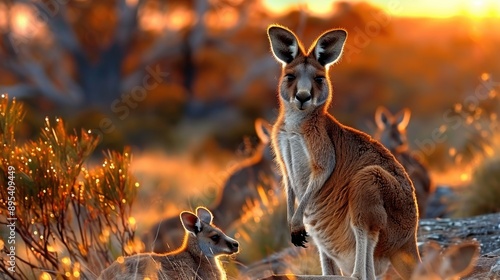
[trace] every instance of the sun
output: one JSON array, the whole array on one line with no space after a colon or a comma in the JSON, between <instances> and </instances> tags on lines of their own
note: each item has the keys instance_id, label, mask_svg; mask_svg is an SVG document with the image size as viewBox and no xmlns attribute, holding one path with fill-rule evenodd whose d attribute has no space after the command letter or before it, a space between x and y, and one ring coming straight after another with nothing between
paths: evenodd
<instances>
[{"instance_id":1,"label":"sun","mask_svg":"<svg viewBox=\"0 0 500 280\"><path fill-rule=\"evenodd\" d=\"M496 0L471 0L469 1L463 1L463 8L462 13L466 16L475 18L494 17L500 17L500 2Z\"/></svg>"}]
</instances>

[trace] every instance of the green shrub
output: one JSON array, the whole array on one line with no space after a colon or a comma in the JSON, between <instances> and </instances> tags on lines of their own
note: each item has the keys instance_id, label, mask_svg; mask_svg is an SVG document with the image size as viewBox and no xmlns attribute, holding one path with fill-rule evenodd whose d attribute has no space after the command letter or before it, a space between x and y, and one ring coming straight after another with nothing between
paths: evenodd
<instances>
[{"instance_id":1,"label":"green shrub","mask_svg":"<svg viewBox=\"0 0 500 280\"><path fill-rule=\"evenodd\" d=\"M3 144L0 153L0 235L0 271L14 279L95 279L98 274L119 255L128 255L141 249L135 246L135 220L130 214L139 184L135 180L129 171L131 156L129 149L125 149L123 153L105 151L102 165L89 169L86 165L100 139L86 131L67 133L62 120L57 118L54 125L47 119L39 139L23 143L16 143L15 130L23 119L24 111L21 104L3 94L0 103L0 138ZM15 273L10 262L11 245L15 247ZM15 227L7 227L13 220Z\"/></svg>"}]
</instances>

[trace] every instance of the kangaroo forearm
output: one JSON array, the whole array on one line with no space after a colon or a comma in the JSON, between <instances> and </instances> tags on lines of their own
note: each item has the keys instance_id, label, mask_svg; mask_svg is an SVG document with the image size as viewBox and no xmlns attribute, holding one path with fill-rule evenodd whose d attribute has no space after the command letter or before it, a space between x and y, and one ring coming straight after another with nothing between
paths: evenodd
<instances>
[{"instance_id":1,"label":"kangaroo forearm","mask_svg":"<svg viewBox=\"0 0 500 280\"><path fill-rule=\"evenodd\" d=\"M295 212L295 201L296 197L292 187L291 187L290 183L287 183L286 192L287 190L287 221L290 223L293 216Z\"/></svg>"}]
</instances>

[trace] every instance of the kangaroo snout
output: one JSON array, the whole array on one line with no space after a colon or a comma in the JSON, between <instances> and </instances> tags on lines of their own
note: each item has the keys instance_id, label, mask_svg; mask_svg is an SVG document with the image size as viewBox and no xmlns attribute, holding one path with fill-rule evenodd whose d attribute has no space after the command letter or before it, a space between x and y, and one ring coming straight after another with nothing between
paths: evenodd
<instances>
[{"instance_id":1,"label":"kangaroo snout","mask_svg":"<svg viewBox=\"0 0 500 280\"><path fill-rule=\"evenodd\" d=\"M302 108L304 104L305 103L310 100L311 100L312 97L310 92L308 91L298 91L295 97L296 100L300 102L300 107L301 111L303 108Z\"/></svg>"},{"instance_id":2,"label":"kangaroo snout","mask_svg":"<svg viewBox=\"0 0 500 280\"><path fill-rule=\"evenodd\" d=\"M231 253L238 253L239 249L239 244L236 240L232 239L230 239L226 241L227 243L228 248L229 248Z\"/></svg>"},{"instance_id":3,"label":"kangaroo snout","mask_svg":"<svg viewBox=\"0 0 500 280\"><path fill-rule=\"evenodd\" d=\"M230 238L231 237L226 236L224 242L225 244L225 248L222 250L226 253L230 255L235 254L239 252L239 242L234 239Z\"/></svg>"}]
</instances>

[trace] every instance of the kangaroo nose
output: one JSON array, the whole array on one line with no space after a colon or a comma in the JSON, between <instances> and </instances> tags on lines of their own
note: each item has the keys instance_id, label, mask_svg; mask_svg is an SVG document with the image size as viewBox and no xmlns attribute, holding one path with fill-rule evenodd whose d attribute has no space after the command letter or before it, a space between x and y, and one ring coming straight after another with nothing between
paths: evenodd
<instances>
[{"instance_id":1,"label":"kangaroo nose","mask_svg":"<svg viewBox=\"0 0 500 280\"><path fill-rule=\"evenodd\" d=\"M239 243L238 242L234 240L235 241L230 241L228 242L228 246L232 249L237 250L239 246Z\"/></svg>"},{"instance_id":2,"label":"kangaroo nose","mask_svg":"<svg viewBox=\"0 0 500 280\"><path fill-rule=\"evenodd\" d=\"M311 99L311 94L309 92L305 91L299 91L296 95L296 99L302 104L306 102Z\"/></svg>"}]
</instances>

